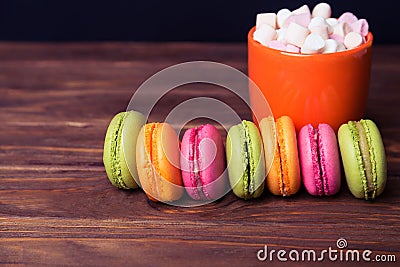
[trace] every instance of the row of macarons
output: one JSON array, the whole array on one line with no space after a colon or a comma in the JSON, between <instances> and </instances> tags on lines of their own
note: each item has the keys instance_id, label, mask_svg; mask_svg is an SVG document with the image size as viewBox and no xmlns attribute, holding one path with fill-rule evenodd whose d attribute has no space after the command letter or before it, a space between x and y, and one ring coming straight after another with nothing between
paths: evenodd
<instances>
[{"instance_id":1,"label":"row of macarons","mask_svg":"<svg viewBox=\"0 0 400 267\"><path fill-rule=\"evenodd\" d=\"M210 123L186 130L181 141L172 126L167 123L146 123L145 117L141 113L134 111L118 113L110 123L105 138L103 160L109 181L116 187L123 189L133 189L140 186L152 201L172 202L180 199L185 193L195 200L214 200L223 196L231 189L236 196L245 199L250 199L260 197L266 187L274 195L290 196L298 192L302 184L312 196L327 196L337 194L341 185L341 165L343 167L348 187L356 198L373 199L382 193L386 185L387 175L385 150L379 130L374 122L370 120L350 121L339 128L338 134L327 124L320 124L315 129L311 124L303 126L297 135L292 119L286 115L275 120L271 117L263 118L258 125L245 120L229 129L225 145L218 129Z\"/></svg>"}]
</instances>

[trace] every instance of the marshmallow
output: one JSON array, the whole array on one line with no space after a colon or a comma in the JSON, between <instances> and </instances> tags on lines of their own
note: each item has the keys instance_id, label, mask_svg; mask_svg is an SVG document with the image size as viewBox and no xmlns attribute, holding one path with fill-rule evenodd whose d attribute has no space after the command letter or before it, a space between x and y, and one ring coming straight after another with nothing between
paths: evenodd
<instances>
[{"instance_id":1,"label":"marshmallow","mask_svg":"<svg viewBox=\"0 0 400 267\"><path fill-rule=\"evenodd\" d=\"M274 13L259 13L261 14L257 14L256 21L256 29L259 29L262 24L267 24L274 28L275 30L276 26L276 14Z\"/></svg>"},{"instance_id":2,"label":"marshmallow","mask_svg":"<svg viewBox=\"0 0 400 267\"><path fill-rule=\"evenodd\" d=\"M291 44L288 44L286 47L286 52L296 53L300 53L300 48Z\"/></svg>"},{"instance_id":3,"label":"marshmallow","mask_svg":"<svg viewBox=\"0 0 400 267\"><path fill-rule=\"evenodd\" d=\"M327 25L327 24L324 18L322 17L313 17L310 22L308 26L309 29L311 30L312 27L316 26Z\"/></svg>"},{"instance_id":4,"label":"marshmallow","mask_svg":"<svg viewBox=\"0 0 400 267\"><path fill-rule=\"evenodd\" d=\"M318 3L314 8L312 12L312 16L315 17L322 17L326 19L331 17L331 8L329 4L325 3Z\"/></svg>"},{"instance_id":5,"label":"marshmallow","mask_svg":"<svg viewBox=\"0 0 400 267\"><path fill-rule=\"evenodd\" d=\"M338 42L339 43L343 43L344 41L344 37L339 35L333 34L332 33L329 37L329 39L332 39Z\"/></svg>"},{"instance_id":6,"label":"marshmallow","mask_svg":"<svg viewBox=\"0 0 400 267\"><path fill-rule=\"evenodd\" d=\"M333 27L338 24L338 20L335 18L329 18L325 20L327 24L331 26L332 27Z\"/></svg>"},{"instance_id":7,"label":"marshmallow","mask_svg":"<svg viewBox=\"0 0 400 267\"><path fill-rule=\"evenodd\" d=\"M269 42L272 40L276 39L276 32L274 28L267 24L262 24L259 29L256 30L253 35L253 39L258 42L265 46L268 46Z\"/></svg>"},{"instance_id":8,"label":"marshmallow","mask_svg":"<svg viewBox=\"0 0 400 267\"><path fill-rule=\"evenodd\" d=\"M341 52L346 50L346 47L341 43L339 43L337 50L337 52Z\"/></svg>"},{"instance_id":9,"label":"marshmallow","mask_svg":"<svg viewBox=\"0 0 400 267\"><path fill-rule=\"evenodd\" d=\"M287 29L285 36L285 40L289 43L299 47L303 46L304 42L306 38L309 33L309 31L308 29L293 22L294 23L291 23Z\"/></svg>"},{"instance_id":10,"label":"marshmallow","mask_svg":"<svg viewBox=\"0 0 400 267\"><path fill-rule=\"evenodd\" d=\"M309 14L307 15L311 16L311 13L309 7L306 5L304 5L302 6L297 9L292 11L292 13L297 15L302 14Z\"/></svg>"},{"instance_id":11,"label":"marshmallow","mask_svg":"<svg viewBox=\"0 0 400 267\"><path fill-rule=\"evenodd\" d=\"M286 45L282 42L276 40L272 40L271 42L270 40L269 46L270 48L278 50L285 51L286 49Z\"/></svg>"},{"instance_id":12,"label":"marshmallow","mask_svg":"<svg viewBox=\"0 0 400 267\"><path fill-rule=\"evenodd\" d=\"M325 40L320 36L316 34L312 33L309 35L308 35L304 42L303 46L301 48L301 53L306 54L316 54L322 52L325 46Z\"/></svg>"},{"instance_id":13,"label":"marshmallow","mask_svg":"<svg viewBox=\"0 0 400 267\"><path fill-rule=\"evenodd\" d=\"M367 21L364 19L359 19L359 20L355 22L350 25L353 31L358 33L362 36L364 37L367 36L369 30L369 26Z\"/></svg>"},{"instance_id":14,"label":"marshmallow","mask_svg":"<svg viewBox=\"0 0 400 267\"><path fill-rule=\"evenodd\" d=\"M286 20L291 14L292 12L290 10L286 9L282 9L277 12L277 26L280 28L282 28Z\"/></svg>"},{"instance_id":15,"label":"marshmallow","mask_svg":"<svg viewBox=\"0 0 400 267\"><path fill-rule=\"evenodd\" d=\"M281 42L286 43L286 41L284 37L286 33L287 29L288 28L282 28L277 30L276 29L277 35L277 40Z\"/></svg>"},{"instance_id":16,"label":"marshmallow","mask_svg":"<svg viewBox=\"0 0 400 267\"><path fill-rule=\"evenodd\" d=\"M339 23L344 22L348 23L350 25L358 20L358 19L353 13L349 12L346 12L342 14L338 19L338 21Z\"/></svg>"},{"instance_id":17,"label":"marshmallow","mask_svg":"<svg viewBox=\"0 0 400 267\"><path fill-rule=\"evenodd\" d=\"M338 24L333 27L333 34L338 35L344 37L350 32L352 31L352 30L349 24L345 22L339 22Z\"/></svg>"},{"instance_id":18,"label":"marshmallow","mask_svg":"<svg viewBox=\"0 0 400 267\"><path fill-rule=\"evenodd\" d=\"M318 25L320 26L315 26L311 28L310 29L311 33L317 34L321 36L324 40L327 40L329 37L329 26L327 25Z\"/></svg>"},{"instance_id":19,"label":"marshmallow","mask_svg":"<svg viewBox=\"0 0 400 267\"><path fill-rule=\"evenodd\" d=\"M357 47L363 43L363 39L361 35L359 33L353 32L351 32L347 34L344 39L344 44L347 49L351 49Z\"/></svg>"},{"instance_id":20,"label":"marshmallow","mask_svg":"<svg viewBox=\"0 0 400 267\"><path fill-rule=\"evenodd\" d=\"M329 40L325 40L325 46L322 52L323 53L332 53L337 52L337 51L339 44L339 43L332 39L327 39Z\"/></svg>"},{"instance_id":21,"label":"marshmallow","mask_svg":"<svg viewBox=\"0 0 400 267\"><path fill-rule=\"evenodd\" d=\"M303 14L293 14L286 19L284 24L283 27L287 27L291 24L289 23L296 23L301 26L306 27L308 27L309 23L310 23L311 19L310 15L306 13L301 13Z\"/></svg>"}]
</instances>

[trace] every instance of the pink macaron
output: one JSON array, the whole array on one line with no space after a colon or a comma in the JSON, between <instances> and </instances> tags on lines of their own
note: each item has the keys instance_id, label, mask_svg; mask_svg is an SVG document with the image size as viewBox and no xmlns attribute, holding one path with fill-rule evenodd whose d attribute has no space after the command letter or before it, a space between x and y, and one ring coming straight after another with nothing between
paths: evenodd
<instances>
[{"instance_id":1,"label":"pink macaron","mask_svg":"<svg viewBox=\"0 0 400 267\"><path fill-rule=\"evenodd\" d=\"M188 194L193 200L213 200L222 197L227 191L228 180L225 170L226 169L225 152L221 135L215 126L207 124L194 128L188 129L183 136L181 144L181 153L180 162L181 166L183 183Z\"/></svg>"},{"instance_id":2,"label":"pink macaron","mask_svg":"<svg viewBox=\"0 0 400 267\"><path fill-rule=\"evenodd\" d=\"M319 124L318 128L314 128L310 123L301 128L298 138L301 168L304 186L309 193L314 196L333 195L339 191L341 182L339 157L337 139L335 133L331 127L327 124Z\"/></svg>"}]
</instances>

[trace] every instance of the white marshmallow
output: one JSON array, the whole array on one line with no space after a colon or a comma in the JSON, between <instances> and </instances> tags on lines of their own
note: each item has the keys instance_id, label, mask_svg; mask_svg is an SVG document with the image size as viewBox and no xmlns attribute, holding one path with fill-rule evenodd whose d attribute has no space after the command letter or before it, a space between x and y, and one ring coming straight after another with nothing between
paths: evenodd
<instances>
[{"instance_id":1,"label":"white marshmallow","mask_svg":"<svg viewBox=\"0 0 400 267\"><path fill-rule=\"evenodd\" d=\"M359 33L353 32L351 32L347 34L344 39L344 44L347 49L351 49L357 47L363 43L363 39L361 35Z\"/></svg>"},{"instance_id":2,"label":"white marshmallow","mask_svg":"<svg viewBox=\"0 0 400 267\"><path fill-rule=\"evenodd\" d=\"M358 19L353 13L349 12L346 12L342 14L338 19L338 21L339 23L344 22L348 23L350 25L358 20Z\"/></svg>"},{"instance_id":3,"label":"white marshmallow","mask_svg":"<svg viewBox=\"0 0 400 267\"><path fill-rule=\"evenodd\" d=\"M345 44L339 43L337 50L337 52L341 52L346 50L346 47L343 45Z\"/></svg>"},{"instance_id":4,"label":"white marshmallow","mask_svg":"<svg viewBox=\"0 0 400 267\"><path fill-rule=\"evenodd\" d=\"M333 53L337 51L339 44L339 43L332 39L327 39L329 40L325 40L325 46L322 53Z\"/></svg>"},{"instance_id":5,"label":"white marshmallow","mask_svg":"<svg viewBox=\"0 0 400 267\"><path fill-rule=\"evenodd\" d=\"M320 36L316 34L312 33L309 35L308 35L304 42L303 46L301 48L301 53L306 54L316 54L322 52L325 46L325 40Z\"/></svg>"},{"instance_id":6,"label":"white marshmallow","mask_svg":"<svg viewBox=\"0 0 400 267\"><path fill-rule=\"evenodd\" d=\"M300 53L300 48L291 44L288 44L286 47L286 52L296 53Z\"/></svg>"},{"instance_id":7,"label":"white marshmallow","mask_svg":"<svg viewBox=\"0 0 400 267\"><path fill-rule=\"evenodd\" d=\"M285 8L286 9L282 9L277 12L277 26L280 28L282 28L286 20L292 13L291 11Z\"/></svg>"},{"instance_id":8,"label":"white marshmallow","mask_svg":"<svg viewBox=\"0 0 400 267\"><path fill-rule=\"evenodd\" d=\"M281 42L286 43L285 36L287 29L288 28L282 28L277 30L276 29L277 35L277 40Z\"/></svg>"},{"instance_id":9,"label":"white marshmallow","mask_svg":"<svg viewBox=\"0 0 400 267\"><path fill-rule=\"evenodd\" d=\"M327 25L318 25L320 26L315 26L311 28L310 29L311 33L317 34L321 36L324 40L327 40L329 37L329 26Z\"/></svg>"},{"instance_id":10,"label":"white marshmallow","mask_svg":"<svg viewBox=\"0 0 400 267\"><path fill-rule=\"evenodd\" d=\"M299 47L302 47L306 38L309 33L309 30L306 28L295 23L291 23L287 29L285 36L285 40L289 43Z\"/></svg>"},{"instance_id":11,"label":"white marshmallow","mask_svg":"<svg viewBox=\"0 0 400 267\"><path fill-rule=\"evenodd\" d=\"M327 27L328 31L328 34L332 34L333 32L333 27L327 23L327 22L324 18L320 17L316 17L312 18L308 27L311 32L312 30L312 28L316 26L320 26L325 25L329 27Z\"/></svg>"},{"instance_id":12,"label":"white marshmallow","mask_svg":"<svg viewBox=\"0 0 400 267\"><path fill-rule=\"evenodd\" d=\"M285 44L282 42L276 40L272 40L271 42L270 40L269 46L270 48L278 50L285 51L286 49L286 44Z\"/></svg>"},{"instance_id":13,"label":"white marshmallow","mask_svg":"<svg viewBox=\"0 0 400 267\"><path fill-rule=\"evenodd\" d=\"M332 13L330 5L326 3L318 3L314 8L312 12L312 16L315 17L322 17L326 19L330 17L331 17L331 13Z\"/></svg>"},{"instance_id":14,"label":"white marshmallow","mask_svg":"<svg viewBox=\"0 0 400 267\"><path fill-rule=\"evenodd\" d=\"M324 18L322 17L313 17L310 22L308 26L309 29L311 30L312 27L316 26L327 25L327 24Z\"/></svg>"},{"instance_id":15,"label":"white marshmallow","mask_svg":"<svg viewBox=\"0 0 400 267\"><path fill-rule=\"evenodd\" d=\"M253 39L258 42L265 46L268 46L269 42L272 40L276 39L276 32L274 28L267 24L262 24L259 29L256 30L253 35Z\"/></svg>"},{"instance_id":16,"label":"white marshmallow","mask_svg":"<svg viewBox=\"0 0 400 267\"><path fill-rule=\"evenodd\" d=\"M350 25L353 31L358 33L362 36L364 37L367 36L369 30L369 26L367 21L364 19L359 19L359 20L355 22Z\"/></svg>"},{"instance_id":17,"label":"white marshmallow","mask_svg":"<svg viewBox=\"0 0 400 267\"><path fill-rule=\"evenodd\" d=\"M311 13L309 7L306 5L304 5L302 6L297 9L292 11L292 13L297 15L306 13L307 14L311 16Z\"/></svg>"},{"instance_id":18,"label":"white marshmallow","mask_svg":"<svg viewBox=\"0 0 400 267\"><path fill-rule=\"evenodd\" d=\"M337 19L335 18L329 18L325 20L327 24L333 27L339 23Z\"/></svg>"},{"instance_id":19,"label":"white marshmallow","mask_svg":"<svg viewBox=\"0 0 400 267\"><path fill-rule=\"evenodd\" d=\"M259 29L262 24L267 24L274 28L275 30L276 26L276 14L274 13L259 13L261 14L257 14L256 21L256 29Z\"/></svg>"},{"instance_id":20,"label":"white marshmallow","mask_svg":"<svg viewBox=\"0 0 400 267\"><path fill-rule=\"evenodd\" d=\"M350 32L352 31L352 30L349 24L345 22L341 22L339 23L333 27L333 34L338 35L344 37Z\"/></svg>"}]
</instances>

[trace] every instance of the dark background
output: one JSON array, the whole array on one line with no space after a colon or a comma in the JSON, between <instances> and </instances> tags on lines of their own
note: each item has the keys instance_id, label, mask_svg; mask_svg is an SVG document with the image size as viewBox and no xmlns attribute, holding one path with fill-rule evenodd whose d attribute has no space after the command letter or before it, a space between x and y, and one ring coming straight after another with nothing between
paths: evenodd
<instances>
[{"instance_id":1,"label":"dark background","mask_svg":"<svg viewBox=\"0 0 400 267\"><path fill-rule=\"evenodd\" d=\"M221 1L217 0L187 1L133 1L121 0L109 1L43 0L0 0L0 40L23 41L194 41L217 42L245 41L248 30L255 24L255 17L257 13L266 12L276 12L280 9L286 7L292 10L304 4L308 4L311 10L319 1L270 1L266 0L258 1ZM325 1L332 6L333 16L337 16L346 11L352 11L360 18L366 18L375 37L375 43L400 43L399 32L399 1L382 0L378 1L342 1Z\"/></svg>"}]
</instances>

